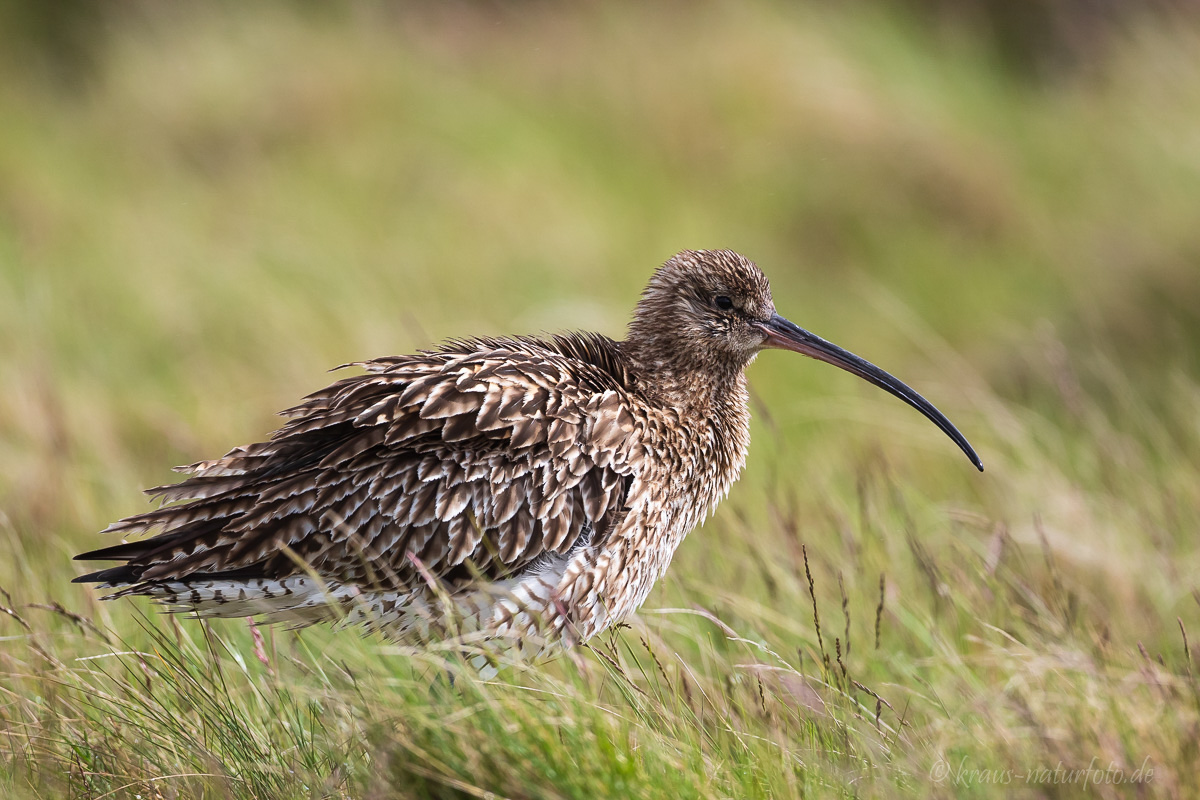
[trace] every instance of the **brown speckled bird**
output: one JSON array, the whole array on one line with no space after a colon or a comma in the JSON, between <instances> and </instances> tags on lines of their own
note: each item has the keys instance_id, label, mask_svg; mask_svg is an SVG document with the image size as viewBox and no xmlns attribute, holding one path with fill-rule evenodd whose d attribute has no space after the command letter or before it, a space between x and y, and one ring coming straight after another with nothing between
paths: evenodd
<instances>
[{"instance_id":1,"label":"brown speckled bird","mask_svg":"<svg viewBox=\"0 0 1200 800\"><path fill-rule=\"evenodd\" d=\"M236 448L222 458L181 468L191 478L147 492L174 504L122 520L106 530L126 534L162 529L156 536L78 555L82 559L125 562L76 579L122 589L112 596L147 595L205 616L247 616L304 624L339 617L405 635L444 635L446 615L456 615L455 631L473 630L481 639L535 641L538 649L590 638L638 609L683 539L724 497L744 466L750 436L746 366L765 348L784 348L840 366L906 401L935 423L982 469L972 447L946 418L912 389L871 364L789 322L775 312L767 279L754 263L732 251L685 251L671 258L650 278L622 343L593 333L451 341L432 351L357 363L367 372L335 382L284 413L290 420L266 442Z\"/></svg>"}]
</instances>

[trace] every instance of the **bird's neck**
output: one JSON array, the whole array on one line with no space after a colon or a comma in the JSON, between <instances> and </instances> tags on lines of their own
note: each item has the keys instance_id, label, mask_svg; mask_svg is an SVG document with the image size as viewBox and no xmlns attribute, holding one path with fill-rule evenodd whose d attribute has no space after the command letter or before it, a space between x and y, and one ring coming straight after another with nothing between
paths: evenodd
<instances>
[{"instance_id":1,"label":"bird's neck","mask_svg":"<svg viewBox=\"0 0 1200 800\"><path fill-rule=\"evenodd\" d=\"M650 405L658 410L656 416L667 429L676 432L666 439L677 469L680 464L691 465L681 471L690 477L693 504L675 529L678 536L671 550L683 535L713 510L739 476L746 462L750 439L749 393L744 367L700 371L668 360L656 362L639 361L635 375Z\"/></svg>"},{"instance_id":2,"label":"bird's neck","mask_svg":"<svg viewBox=\"0 0 1200 800\"><path fill-rule=\"evenodd\" d=\"M641 347L633 339L621 344L634 366L644 393L658 405L674 409L693 417L710 419L719 426L742 426L748 416L748 393L744 365L720 359L706 361L690 358L684 359L674 358L674 354L650 347Z\"/></svg>"}]
</instances>

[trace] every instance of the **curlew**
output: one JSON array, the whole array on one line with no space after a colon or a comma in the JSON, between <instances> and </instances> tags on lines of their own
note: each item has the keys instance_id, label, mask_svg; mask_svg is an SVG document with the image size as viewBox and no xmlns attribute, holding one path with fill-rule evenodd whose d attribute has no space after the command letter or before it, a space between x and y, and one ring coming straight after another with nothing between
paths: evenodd
<instances>
[{"instance_id":1,"label":"curlew","mask_svg":"<svg viewBox=\"0 0 1200 800\"><path fill-rule=\"evenodd\" d=\"M202 616L250 616L302 625L333 618L362 622L399 636L446 635L446 619L487 641L537 642L534 652L587 639L634 612L664 572L681 541L724 497L744 466L750 437L746 368L763 348L791 350L845 369L903 400L938 425L982 471L982 463L964 437L931 403L888 373L777 315L766 277L753 262L731 251L684 251L669 259L648 281L623 342L595 334L453 340L429 351L356 363L366 373L336 381L282 414L290 419L268 441L236 448L221 458L180 468L187 480L147 491L170 504L114 523L105 532L157 535L81 554L78 559L124 562L75 579L120 589L109 597L145 595Z\"/></svg>"}]
</instances>

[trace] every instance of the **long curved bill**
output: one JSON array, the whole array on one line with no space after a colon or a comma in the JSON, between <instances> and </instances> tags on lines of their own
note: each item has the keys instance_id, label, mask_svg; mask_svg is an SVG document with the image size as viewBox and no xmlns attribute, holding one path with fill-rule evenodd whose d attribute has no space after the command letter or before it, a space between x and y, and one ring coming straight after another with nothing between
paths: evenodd
<instances>
[{"instance_id":1,"label":"long curved bill","mask_svg":"<svg viewBox=\"0 0 1200 800\"><path fill-rule=\"evenodd\" d=\"M769 321L756 323L767 336L765 346L793 351L837 366L885 390L915 408L935 424L954 441L980 471L984 469L979 458L967 440L944 415L918 393L893 376L858 356L801 328L776 313Z\"/></svg>"}]
</instances>

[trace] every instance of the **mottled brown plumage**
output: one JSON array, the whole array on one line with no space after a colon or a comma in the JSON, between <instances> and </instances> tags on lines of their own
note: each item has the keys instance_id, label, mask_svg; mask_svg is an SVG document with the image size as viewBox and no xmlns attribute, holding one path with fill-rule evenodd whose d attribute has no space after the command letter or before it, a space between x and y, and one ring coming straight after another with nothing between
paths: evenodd
<instances>
[{"instance_id":1,"label":"mottled brown plumage","mask_svg":"<svg viewBox=\"0 0 1200 800\"><path fill-rule=\"evenodd\" d=\"M114 523L107 531L127 534L158 530L158 535L80 555L80 559L124 562L77 579L122 588L115 596L142 594L213 616L259 615L302 624L341 615L399 633L432 632L449 613L483 637L559 642L586 639L633 612L666 569L681 540L724 497L744 465L750 437L745 368L763 347L783 347L835 363L902 397L944 429L979 466L977 457L951 424L912 390L868 364L777 316L766 278L752 262L731 251L685 251L653 274L622 343L594 334L450 341L434 351L357 363L366 373L339 380L283 414L291 419L267 441L234 449L222 458L181 468L192 477L148 492L173 504Z\"/></svg>"}]
</instances>

